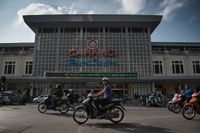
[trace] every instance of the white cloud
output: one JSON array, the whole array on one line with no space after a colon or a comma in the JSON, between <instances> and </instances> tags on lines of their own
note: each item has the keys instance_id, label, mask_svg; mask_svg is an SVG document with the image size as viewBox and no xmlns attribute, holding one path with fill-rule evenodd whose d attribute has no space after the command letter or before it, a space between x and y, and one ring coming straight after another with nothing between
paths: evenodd
<instances>
[{"instance_id":1,"label":"white cloud","mask_svg":"<svg viewBox=\"0 0 200 133\"><path fill-rule=\"evenodd\" d=\"M92 10L91 10L86 13L87 14L94 14L96 13Z\"/></svg>"},{"instance_id":2,"label":"white cloud","mask_svg":"<svg viewBox=\"0 0 200 133\"><path fill-rule=\"evenodd\" d=\"M61 14L65 13L65 10L67 10L63 7L58 6L58 7L55 8L51 6L40 3L33 3L29 4L27 7L20 9L17 13L18 21L17 21L20 25L23 21L23 17L21 16L26 15L33 15L48 14Z\"/></svg>"},{"instance_id":3,"label":"white cloud","mask_svg":"<svg viewBox=\"0 0 200 133\"><path fill-rule=\"evenodd\" d=\"M34 42L34 36L35 38L34 34L29 27L24 24L16 25L16 23L12 23L12 24L5 25L5 26L1 28L0 33L1 39L0 37L0 42L3 43L3 42L6 43L15 42L13 43L18 42Z\"/></svg>"},{"instance_id":4,"label":"white cloud","mask_svg":"<svg viewBox=\"0 0 200 133\"><path fill-rule=\"evenodd\" d=\"M17 11L17 15L16 19L13 23L9 24L6 26L4 26L0 32L0 37L1 35L0 41L3 42L31 42L29 41L34 42L34 34L28 26L24 23L23 19L23 15L32 15L51 14L76 14L78 11L79 10L75 8L75 4L73 3L69 8L60 6L52 6L40 3L32 3ZM8 32L9 30L9 34Z\"/></svg>"},{"instance_id":5,"label":"white cloud","mask_svg":"<svg viewBox=\"0 0 200 133\"><path fill-rule=\"evenodd\" d=\"M78 10L78 9L75 8L75 3L73 3L69 9L67 13L70 14L77 14Z\"/></svg>"},{"instance_id":6,"label":"white cloud","mask_svg":"<svg viewBox=\"0 0 200 133\"><path fill-rule=\"evenodd\" d=\"M165 1L161 2L160 7L164 9L158 14L164 15L163 16L164 20L168 20L172 19L175 15L173 13L174 11L182 7L183 7L186 2L186 0L163 0Z\"/></svg>"},{"instance_id":7,"label":"white cloud","mask_svg":"<svg viewBox=\"0 0 200 133\"><path fill-rule=\"evenodd\" d=\"M121 8L116 12L121 13L126 13L135 14L142 13L140 12L144 9L146 0L118 0L121 4Z\"/></svg>"}]
</instances>

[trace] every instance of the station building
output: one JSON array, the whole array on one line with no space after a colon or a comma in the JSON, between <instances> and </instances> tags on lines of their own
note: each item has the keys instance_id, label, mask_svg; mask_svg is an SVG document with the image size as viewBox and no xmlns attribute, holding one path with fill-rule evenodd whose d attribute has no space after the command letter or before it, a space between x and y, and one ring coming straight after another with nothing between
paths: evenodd
<instances>
[{"instance_id":1,"label":"station building","mask_svg":"<svg viewBox=\"0 0 200 133\"><path fill-rule=\"evenodd\" d=\"M4 43L0 44L0 55L1 67L0 74L6 76L7 80L7 89L27 89L32 97L33 96L49 92L49 86L57 83L61 83L64 89L72 89L79 95L85 94L92 89L97 90L102 88L103 86L101 81L102 77L108 77L112 84L113 92L119 97L127 97L131 99L137 95L145 95L150 94L153 90L170 96L176 89L179 84L187 83L193 88L200 84L200 43L184 42L151 42L151 35L161 21L162 16L148 15L28 15L23 17L25 22L35 33L35 43Z\"/></svg>"}]
</instances>

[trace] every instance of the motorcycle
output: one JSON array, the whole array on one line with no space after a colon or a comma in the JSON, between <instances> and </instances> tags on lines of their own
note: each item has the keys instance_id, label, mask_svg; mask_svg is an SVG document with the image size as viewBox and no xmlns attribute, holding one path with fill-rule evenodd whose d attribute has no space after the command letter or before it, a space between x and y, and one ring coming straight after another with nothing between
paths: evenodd
<instances>
[{"instance_id":1,"label":"motorcycle","mask_svg":"<svg viewBox=\"0 0 200 133\"><path fill-rule=\"evenodd\" d=\"M38 105L38 110L40 113L44 113L48 110L51 110L60 111L61 114L65 114L67 113L69 109L68 98L65 96L62 97L58 100L55 108L52 108L51 97L50 95L49 97L42 102Z\"/></svg>"},{"instance_id":2,"label":"motorcycle","mask_svg":"<svg viewBox=\"0 0 200 133\"><path fill-rule=\"evenodd\" d=\"M78 107L79 104L79 96L77 95L73 95L75 96L71 97L71 94L67 94L68 100L69 108L74 111L77 105Z\"/></svg>"},{"instance_id":3,"label":"motorcycle","mask_svg":"<svg viewBox=\"0 0 200 133\"><path fill-rule=\"evenodd\" d=\"M173 106L172 111L175 113L179 113L183 107L185 103L184 98L184 96L180 94L181 95L178 95L177 99L173 102Z\"/></svg>"},{"instance_id":4,"label":"motorcycle","mask_svg":"<svg viewBox=\"0 0 200 133\"><path fill-rule=\"evenodd\" d=\"M157 106L161 107L162 105L162 98L160 97L158 97L150 95L147 99L145 105L148 107L153 106Z\"/></svg>"},{"instance_id":5,"label":"motorcycle","mask_svg":"<svg viewBox=\"0 0 200 133\"><path fill-rule=\"evenodd\" d=\"M190 96L186 98L185 99L185 95L181 94L179 95L178 96L178 97L174 103L173 104L173 112L175 113L179 113L182 109L185 103L188 103L192 97Z\"/></svg>"},{"instance_id":6,"label":"motorcycle","mask_svg":"<svg viewBox=\"0 0 200 133\"><path fill-rule=\"evenodd\" d=\"M167 107L169 111L173 111L174 106L174 102L177 100L178 96L179 95L175 93L171 101L169 101Z\"/></svg>"},{"instance_id":7,"label":"motorcycle","mask_svg":"<svg viewBox=\"0 0 200 133\"><path fill-rule=\"evenodd\" d=\"M104 119L112 121L114 123L118 123L123 120L124 116L124 114L125 108L121 105L121 101L118 100L112 101L106 105L101 107L101 109L102 115L97 115L97 110L94 104L94 100L93 93L92 91L87 95L87 99L84 100L81 105L77 106L73 114L73 118L76 123L80 124L84 124L89 118L92 119Z\"/></svg>"},{"instance_id":8,"label":"motorcycle","mask_svg":"<svg viewBox=\"0 0 200 133\"><path fill-rule=\"evenodd\" d=\"M192 97L189 102L190 103L186 103L183 108L182 114L185 119L190 120L194 118L196 114L199 114L200 116L200 101L198 99L200 96L200 92L196 93L193 93Z\"/></svg>"}]
</instances>

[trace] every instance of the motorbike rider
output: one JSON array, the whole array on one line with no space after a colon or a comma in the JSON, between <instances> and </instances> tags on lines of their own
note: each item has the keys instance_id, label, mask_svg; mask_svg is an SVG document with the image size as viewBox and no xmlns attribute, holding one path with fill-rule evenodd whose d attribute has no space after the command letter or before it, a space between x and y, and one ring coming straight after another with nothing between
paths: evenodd
<instances>
[{"instance_id":1,"label":"motorbike rider","mask_svg":"<svg viewBox=\"0 0 200 133\"><path fill-rule=\"evenodd\" d=\"M74 93L72 89L69 89L68 92L67 96L69 100L69 104L72 105L74 102Z\"/></svg>"},{"instance_id":2,"label":"motorbike rider","mask_svg":"<svg viewBox=\"0 0 200 133\"><path fill-rule=\"evenodd\" d=\"M56 107L56 105L58 101L63 95L62 86L60 84L56 84L56 88L52 90L50 96L51 94L51 105L52 109L55 109Z\"/></svg>"},{"instance_id":3,"label":"motorbike rider","mask_svg":"<svg viewBox=\"0 0 200 133\"><path fill-rule=\"evenodd\" d=\"M187 100L192 96L193 92L193 91L186 83L185 85L184 98L186 100Z\"/></svg>"},{"instance_id":4,"label":"motorbike rider","mask_svg":"<svg viewBox=\"0 0 200 133\"><path fill-rule=\"evenodd\" d=\"M103 98L98 98L94 100L95 108L96 106L98 113L97 111L97 115L101 115L102 111L101 113L100 105L103 106L109 103L110 103L110 102L112 98L112 90L111 86L107 77L103 77L102 79L104 87L104 89L99 92L95 93L94 96L99 97L97 96L102 96L103 94Z\"/></svg>"},{"instance_id":5,"label":"motorbike rider","mask_svg":"<svg viewBox=\"0 0 200 133\"><path fill-rule=\"evenodd\" d=\"M178 91L179 95L184 95L184 89L182 85L180 84L178 87L179 93Z\"/></svg>"}]
</instances>

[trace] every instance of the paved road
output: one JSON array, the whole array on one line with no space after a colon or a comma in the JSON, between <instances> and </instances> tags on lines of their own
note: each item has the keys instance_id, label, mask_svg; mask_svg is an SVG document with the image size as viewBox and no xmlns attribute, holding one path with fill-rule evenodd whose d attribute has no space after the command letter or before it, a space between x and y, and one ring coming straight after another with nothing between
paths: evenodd
<instances>
[{"instance_id":1,"label":"paved road","mask_svg":"<svg viewBox=\"0 0 200 133\"><path fill-rule=\"evenodd\" d=\"M126 107L127 110L125 114L125 119L121 123L117 124L113 124L109 121L105 120L90 120L85 124L80 126L73 121L72 114L71 110L67 115L63 116L59 112L53 111L49 111L44 114L38 113L36 105L31 105L21 106L13 105L11 106L6 106L0 107L0 133L103 133L101 132L108 133L106 132L113 133L170 133L174 132L179 133L199 133L200 120L200 116L194 117L196 118L190 121L184 119L181 114L175 114L169 111L165 108L156 108L134 107Z\"/></svg>"}]
</instances>

